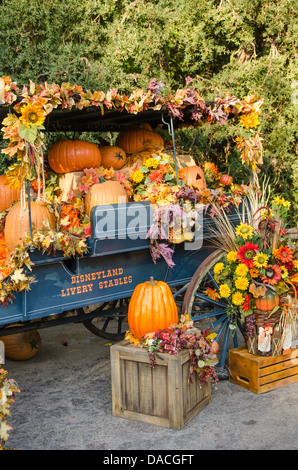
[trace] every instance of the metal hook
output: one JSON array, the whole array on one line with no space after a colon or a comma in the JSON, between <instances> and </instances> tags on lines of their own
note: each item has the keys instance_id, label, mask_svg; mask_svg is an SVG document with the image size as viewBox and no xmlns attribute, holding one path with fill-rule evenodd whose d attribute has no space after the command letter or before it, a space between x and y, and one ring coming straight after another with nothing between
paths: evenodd
<instances>
[{"instance_id":1,"label":"metal hook","mask_svg":"<svg viewBox=\"0 0 298 470\"><path fill-rule=\"evenodd\" d=\"M173 147L174 159L175 163L176 179L176 184L179 185L178 174L178 169L176 153L175 142L174 130L173 121L173 117L171 112L170 117L170 123L166 122L163 114L161 115L162 121L166 126L167 124L169 134L172 138Z\"/></svg>"}]
</instances>

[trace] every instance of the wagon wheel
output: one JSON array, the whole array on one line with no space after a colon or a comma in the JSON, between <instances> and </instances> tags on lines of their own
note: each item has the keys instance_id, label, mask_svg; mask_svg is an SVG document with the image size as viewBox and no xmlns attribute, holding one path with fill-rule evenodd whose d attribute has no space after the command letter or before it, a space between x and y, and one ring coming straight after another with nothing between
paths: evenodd
<instances>
[{"instance_id":1,"label":"wagon wheel","mask_svg":"<svg viewBox=\"0 0 298 470\"><path fill-rule=\"evenodd\" d=\"M89 320L83 322L84 326L92 333L100 337L114 341L119 341L123 339L128 328L127 321L128 306L130 298L126 298L118 300L105 302L101 304L92 305L88 307L84 307L83 310L85 314L93 313L95 317Z\"/></svg>"},{"instance_id":2,"label":"wagon wheel","mask_svg":"<svg viewBox=\"0 0 298 470\"><path fill-rule=\"evenodd\" d=\"M228 370L226 362L228 358L227 352L230 347L238 348L238 342L243 336L243 328L238 318L231 318L227 313L227 305L226 301L218 296L219 289L216 281L214 277L213 269L216 263L220 261L224 254L224 250L217 250L207 257L194 274L185 293L182 312L189 315L199 329L204 330L210 327L212 332L217 334L216 340L219 344L219 351L217 355L219 361L216 367L216 371L219 378L228 378ZM211 290L207 296L208 288L212 289L214 298L209 298ZM237 328L232 329L236 322Z\"/></svg>"}]
</instances>

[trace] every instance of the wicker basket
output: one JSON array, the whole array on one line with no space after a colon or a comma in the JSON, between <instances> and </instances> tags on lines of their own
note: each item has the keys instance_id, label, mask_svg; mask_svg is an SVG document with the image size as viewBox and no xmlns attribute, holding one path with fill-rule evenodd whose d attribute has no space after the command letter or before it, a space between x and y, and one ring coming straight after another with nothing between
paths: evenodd
<instances>
[{"instance_id":1,"label":"wicker basket","mask_svg":"<svg viewBox=\"0 0 298 470\"><path fill-rule=\"evenodd\" d=\"M247 326L245 323L244 334L245 344L248 352L255 355L270 356L278 356L282 355L281 338L282 333L280 323L281 309L271 314L271 311L261 311L256 309L254 310L255 322L252 330L249 334Z\"/></svg>"}]
</instances>

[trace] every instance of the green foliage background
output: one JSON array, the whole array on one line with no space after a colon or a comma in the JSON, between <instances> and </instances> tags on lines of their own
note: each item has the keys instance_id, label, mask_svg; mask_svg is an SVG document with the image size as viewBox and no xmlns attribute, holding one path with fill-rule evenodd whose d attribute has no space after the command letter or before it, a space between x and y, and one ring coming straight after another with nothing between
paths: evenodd
<instances>
[{"instance_id":1,"label":"green foliage background","mask_svg":"<svg viewBox=\"0 0 298 470\"><path fill-rule=\"evenodd\" d=\"M260 126L265 152L262 174L269 175L273 192L284 196L292 202L292 223L298 222L298 163L297 126L298 104L298 29L296 0L118 0L3 0L0 4L0 75L10 75L19 85L28 84L30 79L36 82L60 83L64 81L80 84L86 89L106 91L115 86L119 92L127 92L138 87L146 88L150 79L162 80L166 89L175 89L186 86L185 78L190 75L206 100L229 93L241 98L252 92L263 98L264 103ZM177 143L179 147L193 154L198 162L208 159L217 163L222 171L231 173L238 182L247 182L248 172L242 166L232 140L235 130L232 126L205 126L196 131L187 130L177 132ZM0 169L6 164L2 157Z\"/></svg>"}]
</instances>

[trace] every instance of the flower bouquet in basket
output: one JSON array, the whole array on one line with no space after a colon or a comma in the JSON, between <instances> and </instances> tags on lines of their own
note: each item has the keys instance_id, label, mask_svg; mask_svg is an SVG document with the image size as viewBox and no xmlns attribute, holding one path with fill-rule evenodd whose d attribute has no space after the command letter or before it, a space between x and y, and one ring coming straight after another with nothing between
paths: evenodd
<instances>
[{"instance_id":1,"label":"flower bouquet in basket","mask_svg":"<svg viewBox=\"0 0 298 470\"><path fill-rule=\"evenodd\" d=\"M221 244L226 252L221 261L214 266L214 273L215 279L218 284L219 296L228 303L227 312L232 321L232 328L236 328L236 324L240 321L243 327L246 344L249 352L256 355L269 355L276 356L289 353L291 346L297 319L298 265L297 255L298 249L285 230L284 225L290 203L283 198L275 197L269 205L264 192L251 188L248 193L248 197L244 205L246 216L242 215L242 222L234 228L225 216L221 214L216 218L217 230Z\"/></svg>"}]
</instances>

